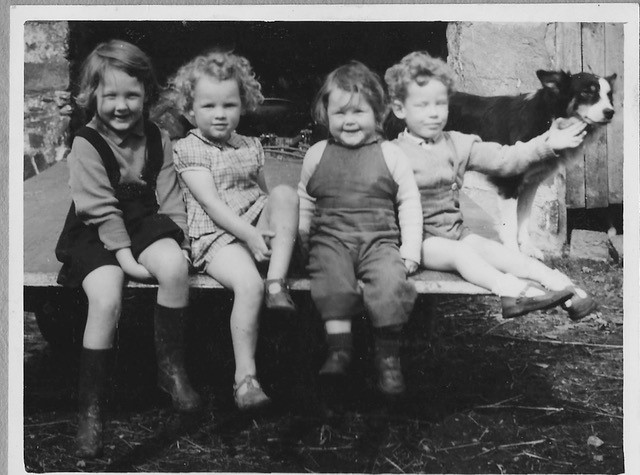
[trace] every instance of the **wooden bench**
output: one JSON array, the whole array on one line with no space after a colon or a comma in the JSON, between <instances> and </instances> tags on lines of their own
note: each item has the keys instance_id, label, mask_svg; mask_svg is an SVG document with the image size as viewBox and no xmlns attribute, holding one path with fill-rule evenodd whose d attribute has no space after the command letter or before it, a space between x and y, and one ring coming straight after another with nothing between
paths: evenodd
<instances>
[{"instance_id":1,"label":"wooden bench","mask_svg":"<svg viewBox=\"0 0 640 475\"><path fill-rule=\"evenodd\" d=\"M52 343L53 334L52 322L42 322L43 300L50 299L64 300L64 290L55 282L60 265L54 254L55 245L70 203L68 187L68 170L65 160L24 182L24 305L26 311L35 312L43 335ZM465 281L457 274L424 270L411 277L419 294L460 294L473 295L490 294L487 290ZM271 187L280 182L296 187L302 162L298 159L278 157L278 154L268 154L265 169L267 184ZM487 237L497 238L491 219L478 205L462 193L461 203L467 224L476 232ZM209 291L220 291L224 288L209 276L200 274L191 276L191 288ZM290 285L293 292L309 292L309 280L305 275L290 277ZM153 289L155 285L128 281L127 288L134 292L138 289Z\"/></svg>"}]
</instances>

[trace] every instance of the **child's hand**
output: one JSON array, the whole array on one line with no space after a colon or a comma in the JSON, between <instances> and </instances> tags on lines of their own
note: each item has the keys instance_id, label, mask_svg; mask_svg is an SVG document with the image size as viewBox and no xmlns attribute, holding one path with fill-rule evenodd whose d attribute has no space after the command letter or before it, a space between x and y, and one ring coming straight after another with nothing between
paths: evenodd
<instances>
[{"instance_id":1,"label":"child's hand","mask_svg":"<svg viewBox=\"0 0 640 475\"><path fill-rule=\"evenodd\" d=\"M153 275L143 266L136 261L133 256L130 248L123 248L116 251L116 258L125 274L131 278L140 281L147 281L154 280Z\"/></svg>"},{"instance_id":2,"label":"child's hand","mask_svg":"<svg viewBox=\"0 0 640 475\"><path fill-rule=\"evenodd\" d=\"M586 134L586 122L578 121L561 130L560 125L560 119L556 119L552 124L547 137L547 142L554 151L560 151L566 149L574 148L580 145L583 141Z\"/></svg>"},{"instance_id":3,"label":"child's hand","mask_svg":"<svg viewBox=\"0 0 640 475\"><path fill-rule=\"evenodd\" d=\"M246 243L252 255L257 262L264 262L269 260L271 255L270 247L267 243L270 239L275 236L274 232L266 230L259 230L253 227L253 231Z\"/></svg>"},{"instance_id":4,"label":"child's hand","mask_svg":"<svg viewBox=\"0 0 640 475\"><path fill-rule=\"evenodd\" d=\"M414 273L417 271L418 267L418 263L412 260L408 259L403 259L404 264L409 275Z\"/></svg>"}]
</instances>

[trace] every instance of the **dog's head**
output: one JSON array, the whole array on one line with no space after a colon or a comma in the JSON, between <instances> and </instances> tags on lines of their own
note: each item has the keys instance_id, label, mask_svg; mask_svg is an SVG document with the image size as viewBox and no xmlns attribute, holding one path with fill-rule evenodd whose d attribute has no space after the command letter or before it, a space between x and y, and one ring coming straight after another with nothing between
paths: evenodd
<instances>
[{"instance_id":1,"label":"dog's head","mask_svg":"<svg viewBox=\"0 0 640 475\"><path fill-rule=\"evenodd\" d=\"M614 114L614 110L612 102L612 89L616 74L606 77L602 77L589 73L572 74L562 71L546 71L540 70L536 73L545 90L546 90L555 98L558 109L559 117L577 117L589 124L602 124L610 122Z\"/></svg>"}]
</instances>

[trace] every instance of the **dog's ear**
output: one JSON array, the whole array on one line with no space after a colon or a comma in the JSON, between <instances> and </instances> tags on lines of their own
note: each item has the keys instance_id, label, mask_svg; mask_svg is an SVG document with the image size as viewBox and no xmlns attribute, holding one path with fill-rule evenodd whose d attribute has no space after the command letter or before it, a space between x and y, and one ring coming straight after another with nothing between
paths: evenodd
<instances>
[{"instance_id":1,"label":"dog's ear","mask_svg":"<svg viewBox=\"0 0 640 475\"><path fill-rule=\"evenodd\" d=\"M544 88L545 88L558 95L562 89L565 89L561 86L565 83L570 79L570 74L563 71L553 71L537 70L536 73L537 76Z\"/></svg>"},{"instance_id":2,"label":"dog's ear","mask_svg":"<svg viewBox=\"0 0 640 475\"><path fill-rule=\"evenodd\" d=\"M605 79L610 83L608 84L613 85L613 83L617 77L617 75L618 74L614 73L609 76L605 77Z\"/></svg>"}]
</instances>

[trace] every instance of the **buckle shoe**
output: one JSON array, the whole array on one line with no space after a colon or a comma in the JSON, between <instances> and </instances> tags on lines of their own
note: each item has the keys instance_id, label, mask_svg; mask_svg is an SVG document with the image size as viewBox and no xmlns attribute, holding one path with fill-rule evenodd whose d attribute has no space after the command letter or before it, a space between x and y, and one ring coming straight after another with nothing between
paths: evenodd
<instances>
[{"instance_id":1,"label":"buckle shoe","mask_svg":"<svg viewBox=\"0 0 640 475\"><path fill-rule=\"evenodd\" d=\"M566 289L558 291L548 291L539 286L530 283L517 297L501 297L502 313L504 318L512 318L524 315L533 311L539 310L543 310L551 308L561 304L568 300L573 296L572 292ZM545 294L529 297L526 296L527 290L532 287L544 290Z\"/></svg>"}]
</instances>

